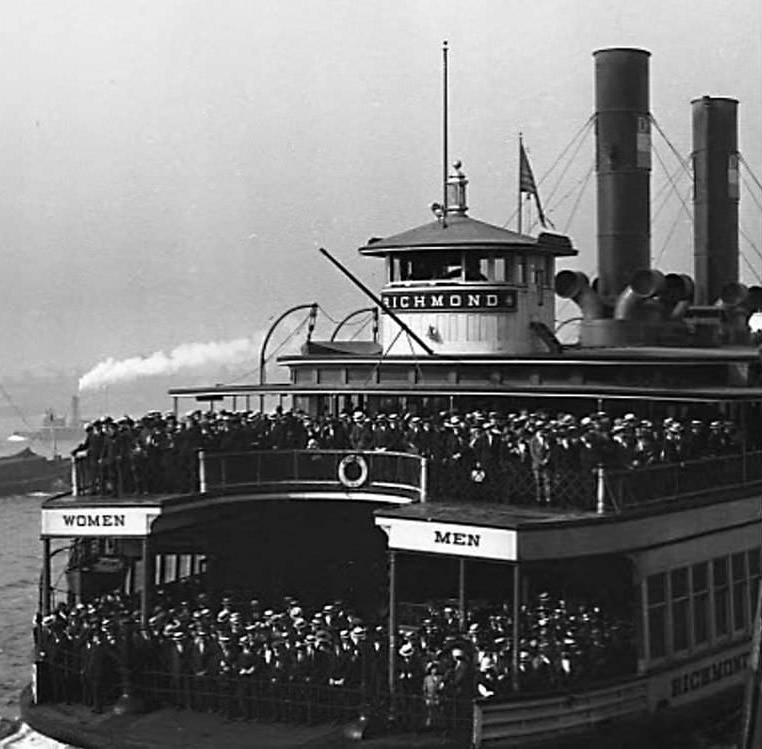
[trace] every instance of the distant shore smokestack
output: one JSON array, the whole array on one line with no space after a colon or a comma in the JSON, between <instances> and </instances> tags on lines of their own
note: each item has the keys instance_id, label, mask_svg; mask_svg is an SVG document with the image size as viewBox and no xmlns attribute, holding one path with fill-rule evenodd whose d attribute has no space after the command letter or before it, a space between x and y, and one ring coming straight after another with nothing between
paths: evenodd
<instances>
[{"instance_id":1,"label":"distant shore smokestack","mask_svg":"<svg viewBox=\"0 0 762 749\"><path fill-rule=\"evenodd\" d=\"M613 48L595 51L596 161L597 183L598 291L604 300L610 302L627 287L636 271L650 268L650 186L651 152L649 104L649 52L641 49Z\"/></svg>"},{"instance_id":2,"label":"distant shore smokestack","mask_svg":"<svg viewBox=\"0 0 762 749\"><path fill-rule=\"evenodd\" d=\"M711 304L721 297L723 288L739 280L738 226L739 181L737 139L737 99L705 96L692 102L694 194L694 270L696 285L696 300L698 304Z\"/></svg>"},{"instance_id":3,"label":"distant shore smokestack","mask_svg":"<svg viewBox=\"0 0 762 749\"><path fill-rule=\"evenodd\" d=\"M74 395L71 400L71 408L69 420L69 426L74 427L78 427L81 425L80 404L80 400L78 396Z\"/></svg>"}]
</instances>

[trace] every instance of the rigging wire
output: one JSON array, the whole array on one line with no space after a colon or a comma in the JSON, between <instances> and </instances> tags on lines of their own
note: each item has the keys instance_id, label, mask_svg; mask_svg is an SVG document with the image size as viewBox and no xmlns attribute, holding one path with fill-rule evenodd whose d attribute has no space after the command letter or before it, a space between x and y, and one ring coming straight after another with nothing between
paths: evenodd
<instances>
[{"instance_id":1,"label":"rigging wire","mask_svg":"<svg viewBox=\"0 0 762 749\"><path fill-rule=\"evenodd\" d=\"M22 411L20 409L13 401L3 385L0 382L0 391L16 414L21 420L28 430L33 431L33 430Z\"/></svg>"},{"instance_id":2,"label":"rigging wire","mask_svg":"<svg viewBox=\"0 0 762 749\"><path fill-rule=\"evenodd\" d=\"M751 189L751 187L745 178L742 177L743 183L747 189L747 193L752 199L755 204L760 211L762 211L762 205L754 194L754 193Z\"/></svg>"},{"instance_id":3,"label":"rigging wire","mask_svg":"<svg viewBox=\"0 0 762 749\"><path fill-rule=\"evenodd\" d=\"M762 191L762 184L756 176L748 163L739 151L738 157L740 162L745 168L748 172L759 189Z\"/></svg>"},{"instance_id":4,"label":"rigging wire","mask_svg":"<svg viewBox=\"0 0 762 749\"><path fill-rule=\"evenodd\" d=\"M653 225L662 211L667 206L667 201L662 199L664 193L670 188L672 184L678 184L674 181L683 167L679 166L670 174L666 175L667 179L664 181L659 189L651 198L651 204L658 203L658 206L651 218L651 224Z\"/></svg>"},{"instance_id":5,"label":"rigging wire","mask_svg":"<svg viewBox=\"0 0 762 749\"><path fill-rule=\"evenodd\" d=\"M586 142L584 137L579 140L576 148L567 162L566 165L559 175L555 185L551 190L546 197L546 202L549 204L553 199L563 180L566 173L576 158L583 144ZM594 119L594 115L588 119L586 126L589 128Z\"/></svg>"},{"instance_id":6,"label":"rigging wire","mask_svg":"<svg viewBox=\"0 0 762 749\"><path fill-rule=\"evenodd\" d=\"M576 180L574 184L559 200L554 206L546 211L546 215L551 215L557 211L566 201L570 197L575 194L577 190L584 181L589 178L587 173Z\"/></svg>"},{"instance_id":7,"label":"rigging wire","mask_svg":"<svg viewBox=\"0 0 762 749\"><path fill-rule=\"evenodd\" d=\"M551 166L538 181L538 187L546 179L572 146L577 139L589 128L590 128L595 119L595 114L593 112L578 130L564 149Z\"/></svg>"},{"instance_id":8,"label":"rigging wire","mask_svg":"<svg viewBox=\"0 0 762 749\"><path fill-rule=\"evenodd\" d=\"M423 375L418 356L414 348L411 338L410 334L406 332L406 336L408 345L410 348L414 363L415 368L419 381L423 380Z\"/></svg>"},{"instance_id":9,"label":"rigging wire","mask_svg":"<svg viewBox=\"0 0 762 749\"><path fill-rule=\"evenodd\" d=\"M756 278L758 282L762 283L762 280L759 275L745 255L741 253L742 258L752 273Z\"/></svg>"},{"instance_id":10,"label":"rigging wire","mask_svg":"<svg viewBox=\"0 0 762 749\"><path fill-rule=\"evenodd\" d=\"M343 321L337 320L328 313L322 306L318 304L317 306L320 311L324 314L327 319L335 325L339 325L338 324ZM363 321L361 317L360 320L351 322L345 321L342 327L347 326L351 327L358 325Z\"/></svg>"},{"instance_id":11,"label":"rigging wire","mask_svg":"<svg viewBox=\"0 0 762 749\"><path fill-rule=\"evenodd\" d=\"M584 181L580 189L575 202L563 230L563 233L567 233L570 226L576 214L576 212L580 204L582 196L583 196L589 183L594 170L594 165L591 165L587 173Z\"/></svg>"},{"instance_id":12,"label":"rigging wire","mask_svg":"<svg viewBox=\"0 0 762 749\"><path fill-rule=\"evenodd\" d=\"M372 319L372 314L369 314L367 318L363 323L362 326L357 329L349 340L351 341L356 339L359 335L370 323Z\"/></svg>"},{"instance_id":13,"label":"rigging wire","mask_svg":"<svg viewBox=\"0 0 762 749\"><path fill-rule=\"evenodd\" d=\"M650 121L664 140L678 161L682 166L688 175L691 175L691 170L688 163L688 159L683 159L675 147L666 135L653 115L651 113L649 116ZM655 151L652 144L652 149Z\"/></svg>"},{"instance_id":14,"label":"rigging wire","mask_svg":"<svg viewBox=\"0 0 762 749\"><path fill-rule=\"evenodd\" d=\"M266 366L288 342L305 326L309 319L310 314L309 311L302 321L265 359L264 363ZM253 369L236 376L229 382L225 384L231 385L241 380L246 379L259 372L259 365Z\"/></svg>"},{"instance_id":15,"label":"rigging wire","mask_svg":"<svg viewBox=\"0 0 762 749\"><path fill-rule=\"evenodd\" d=\"M363 387L366 387L375 377L378 370L391 349L399 338L403 331L402 327L399 327L398 331L386 350L382 352L378 361L369 374L364 383Z\"/></svg>"},{"instance_id":16,"label":"rigging wire","mask_svg":"<svg viewBox=\"0 0 762 749\"><path fill-rule=\"evenodd\" d=\"M754 251L757 256L762 260L762 254L748 234L744 231L743 227L739 227L739 233L748 243Z\"/></svg>"},{"instance_id":17,"label":"rigging wire","mask_svg":"<svg viewBox=\"0 0 762 749\"><path fill-rule=\"evenodd\" d=\"M537 183L538 187L546 180L579 138L586 133L586 131L594 120L596 115L592 114L578 130L547 171L540 178ZM582 143L584 143L584 138L582 138L559 179L563 176L576 156ZM513 222L518 213L518 209L514 209L501 227L505 228Z\"/></svg>"},{"instance_id":18,"label":"rigging wire","mask_svg":"<svg viewBox=\"0 0 762 749\"><path fill-rule=\"evenodd\" d=\"M678 205L678 209L660 250L653 263L654 266L658 266L664 253L665 252L674 232L678 226L681 215L680 207ZM683 203L682 197L681 199L681 203Z\"/></svg>"},{"instance_id":19,"label":"rigging wire","mask_svg":"<svg viewBox=\"0 0 762 749\"><path fill-rule=\"evenodd\" d=\"M680 201L682 206L685 211L688 218L692 220L693 215L682 196L678 193L677 187L673 180L669 179L674 193ZM665 164L658 150L654 147L652 147L653 152L656 156L665 173L669 174Z\"/></svg>"}]
</instances>

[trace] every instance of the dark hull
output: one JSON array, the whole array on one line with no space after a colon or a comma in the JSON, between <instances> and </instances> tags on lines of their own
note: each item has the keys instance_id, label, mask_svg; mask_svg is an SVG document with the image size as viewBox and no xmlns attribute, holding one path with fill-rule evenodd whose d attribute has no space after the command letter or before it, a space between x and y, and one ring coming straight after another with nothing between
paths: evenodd
<instances>
[{"instance_id":1,"label":"dark hull","mask_svg":"<svg viewBox=\"0 0 762 749\"><path fill-rule=\"evenodd\" d=\"M61 458L55 458L50 460L38 455L27 449L16 455L0 459L0 496L5 496L35 492L45 492L62 491L68 488L70 480L70 465L68 461Z\"/></svg>"}]
</instances>

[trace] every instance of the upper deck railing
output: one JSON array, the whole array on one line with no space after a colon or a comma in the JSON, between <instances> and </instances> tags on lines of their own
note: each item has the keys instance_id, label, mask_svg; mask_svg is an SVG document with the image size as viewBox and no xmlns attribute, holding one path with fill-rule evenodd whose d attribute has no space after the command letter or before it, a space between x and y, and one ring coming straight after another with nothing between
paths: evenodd
<instances>
[{"instance_id":1,"label":"upper deck railing","mask_svg":"<svg viewBox=\"0 0 762 749\"><path fill-rule=\"evenodd\" d=\"M607 502L614 509L619 511L659 501L665 501L722 489L727 489L762 482L762 451L753 451L705 458L677 463L651 465L633 470L604 470L604 477Z\"/></svg>"},{"instance_id":2,"label":"upper deck railing","mask_svg":"<svg viewBox=\"0 0 762 749\"><path fill-rule=\"evenodd\" d=\"M308 450L270 450L266 451L244 451L220 453L202 451L199 455L199 492L233 493L253 489L259 492L290 492L304 490L313 490L323 493L353 491L403 497L409 499L426 500L426 459L412 454L382 451Z\"/></svg>"},{"instance_id":3,"label":"upper deck railing","mask_svg":"<svg viewBox=\"0 0 762 749\"><path fill-rule=\"evenodd\" d=\"M562 467L534 469L529 461L518 461L506 467L471 470L455 462L434 462L416 454L382 451L324 450L249 450L229 452L201 450L187 466L176 466L159 480L150 475L146 481L135 480L128 466L119 465L103 468L80 457L72 460L72 484L74 496L91 494L125 496L141 493L170 493L230 495L247 493L272 495L307 494L329 498L375 498L388 501L454 501L514 504L544 504L550 509L574 509L598 513L619 512L652 504L762 482L762 451L744 452L677 463L655 464L627 470L599 466L580 471Z\"/></svg>"},{"instance_id":4,"label":"upper deck railing","mask_svg":"<svg viewBox=\"0 0 762 749\"><path fill-rule=\"evenodd\" d=\"M385 451L310 450L289 450L197 451L195 464L185 465L140 464L141 477L135 475L134 466L117 464L106 467L88 462L86 458L74 458L72 464L72 487L75 496L91 494L122 496L151 493L239 494L249 492L260 494L307 492L325 495L368 494L408 500L425 501L427 493L427 460L419 455Z\"/></svg>"}]
</instances>

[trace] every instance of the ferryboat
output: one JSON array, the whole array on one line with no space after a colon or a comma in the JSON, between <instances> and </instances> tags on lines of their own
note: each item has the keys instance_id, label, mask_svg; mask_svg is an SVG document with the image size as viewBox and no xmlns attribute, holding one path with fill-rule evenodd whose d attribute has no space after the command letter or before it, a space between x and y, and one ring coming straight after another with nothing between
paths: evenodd
<instances>
[{"instance_id":1,"label":"ferryboat","mask_svg":"<svg viewBox=\"0 0 762 749\"><path fill-rule=\"evenodd\" d=\"M385 263L386 281L379 294L368 290L380 324L371 341L306 340L299 354L281 356L287 383L176 388L170 392L176 417L199 406L248 413L275 397L283 408L315 418L370 414L432 416L449 422L467 415L541 414L600 419L735 424L734 451L625 467L604 462L555 470L527 469L525 484L489 493L489 469L476 464L459 483L429 455L361 448L198 451L191 486L182 492L94 493L79 462L73 465L73 492L45 501L41 512L42 566L41 615L47 618L55 608L51 559L60 544L72 545L70 600L87 605L88 595L116 590L139 597L139 622L148 628L158 587L193 578L213 596L229 591L257 591L263 601L290 594L305 602L342 599L369 621L377 614L385 618L385 731L398 730L399 665L407 632L420 628L432 601L447 606L461 629L475 631L472 609L498 611L510 625L502 654L510 685L498 694L473 691L457 737L464 747L555 745L627 725L669 722L739 703L750 656L753 608L762 572L762 366L747 323L762 302L762 290L739 283L736 100L705 97L693 101L695 250L693 276L651 268L649 245L650 136L648 51L616 48L595 52L598 255L597 281L555 265L578 254L569 237L545 231L533 237L471 218L467 202L467 178L460 163L448 175L444 201L433 220L389 237L370 239L359 254ZM555 603L589 600L627 625L628 647L614 667L600 678L524 688L522 611L542 597ZM563 344L556 335L556 298L573 300L579 307L579 340ZM366 704L354 735L360 739L374 720ZM24 717L34 727L36 706ZM37 690L40 707L51 697Z\"/></svg>"}]
</instances>

